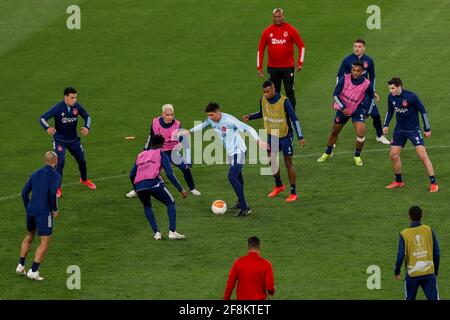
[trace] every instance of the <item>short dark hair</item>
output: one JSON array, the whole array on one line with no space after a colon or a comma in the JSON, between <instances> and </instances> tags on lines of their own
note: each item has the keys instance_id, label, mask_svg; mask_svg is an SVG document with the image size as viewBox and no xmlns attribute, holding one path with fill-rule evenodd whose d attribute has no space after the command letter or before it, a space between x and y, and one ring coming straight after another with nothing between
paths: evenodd
<instances>
[{"instance_id":1,"label":"short dark hair","mask_svg":"<svg viewBox=\"0 0 450 320\"><path fill-rule=\"evenodd\" d=\"M422 209L418 206L412 206L409 210L409 217L410 217L412 221L417 222L421 220L422 216Z\"/></svg>"},{"instance_id":2,"label":"short dark hair","mask_svg":"<svg viewBox=\"0 0 450 320\"><path fill-rule=\"evenodd\" d=\"M248 249L258 249L259 251L260 245L260 239L258 238L259 237L253 236L248 239Z\"/></svg>"},{"instance_id":3,"label":"short dark hair","mask_svg":"<svg viewBox=\"0 0 450 320\"><path fill-rule=\"evenodd\" d=\"M354 66L359 66L363 69L365 69L364 66L363 62L359 60L355 60L352 64Z\"/></svg>"},{"instance_id":4,"label":"short dark hair","mask_svg":"<svg viewBox=\"0 0 450 320\"><path fill-rule=\"evenodd\" d=\"M157 134L152 136L151 135L150 142L150 147L154 149L156 149L162 147L164 143L165 139L162 135Z\"/></svg>"},{"instance_id":5,"label":"short dark hair","mask_svg":"<svg viewBox=\"0 0 450 320\"><path fill-rule=\"evenodd\" d=\"M365 45L366 44L364 39L360 38L357 39L353 42L356 43L361 43Z\"/></svg>"},{"instance_id":6,"label":"short dark hair","mask_svg":"<svg viewBox=\"0 0 450 320\"><path fill-rule=\"evenodd\" d=\"M264 81L264 82L262 86L263 88L270 87L273 85L274 85L272 81L268 80Z\"/></svg>"},{"instance_id":7,"label":"short dark hair","mask_svg":"<svg viewBox=\"0 0 450 320\"><path fill-rule=\"evenodd\" d=\"M77 92L78 91L74 88L72 87L68 87L64 89L64 96L68 96L70 94L76 94Z\"/></svg>"},{"instance_id":8,"label":"short dark hair","mask_svg":"<svg viewBox=\"0 0 450 320\"><path fill-rule=\"evenodd\" d=\"M210 112L215 112L219 110L220 108L219 104L215 102L210 102L205 108L205 112L209 113Z\"/></svg>"},{"instance_id":9,"label":"short dark hair","mask_svg":"<svg viewBox=\"0 0 450 320\"><path fill-rule=\"evenodd\" d=\"M394 77L392 78L388 81L388 85L395 85L396 87L403 86L402 80L398 77Z\"/></svg>"}]
</instances>

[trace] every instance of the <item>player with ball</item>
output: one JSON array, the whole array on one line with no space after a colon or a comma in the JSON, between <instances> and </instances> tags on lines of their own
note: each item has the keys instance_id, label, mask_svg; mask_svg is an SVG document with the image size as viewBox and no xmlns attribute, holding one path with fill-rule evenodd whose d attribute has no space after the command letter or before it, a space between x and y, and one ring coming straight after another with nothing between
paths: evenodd
<instances>
[{"instance_id":1,"label":"player with ball","mask_svg":"<svg viewBox=\"0 0 450 320\"><path fill-rule=\"evenodd\" d=\"M248 132L258 143L263 149L267 150L267 143L261 140L256 131L250 126L240 121L231 115L221 112L219 105L215 102L211 102L205 108L208 118L202 123L189 130L181 130L180 135L187 135L199 131L208 127L212 127L215 132L218 136L225 147L228 161L230 168L228 174L228 179L238 198L238 203L231 208L240 210L235 215L236 218L240 216L244 217L250 214L251 210L246 201L243 188L244 182L242 173L243 165L245 161L245 156L247 149L244 141L238 132Z\"/></svg>"}]
</instances>

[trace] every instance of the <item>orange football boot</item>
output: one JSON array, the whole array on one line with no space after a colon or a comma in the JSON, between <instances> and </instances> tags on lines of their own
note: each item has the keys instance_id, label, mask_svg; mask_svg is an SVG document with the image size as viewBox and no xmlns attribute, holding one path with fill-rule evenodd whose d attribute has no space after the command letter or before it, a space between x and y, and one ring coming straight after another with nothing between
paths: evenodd
<instances>
[{"instance_id":1,"label":"orange football boot","mask_svg":"<svg viewBox=\"0 0 450 320\"><path fill-rule=\"evenodd\" d=\"M403 182L399 182L395 181L390 184L386 186L385 187L385 188L390 189L392 189L400 187L404 187L405 183Z\"/></svg>"},{"instance_id":2,"label":"orange football boot","mask_svg":"<svg viewBox=\"0 0 450 320\"><path fill-rule=\"evenodd\" d=\"M298 198L299 197L295 194L291 194L287 197L289 198L286 198L285 202L293 202L297 200Z\"/></svg>"},{"instance_id":3,"label":"orange football boot","mask_svg":"<svg viewBox=\"0 0 450 320\"><path fill-rule=\"evenodd\" d=\"M286 189L285 185L281 185L283 186L277 187L275 186L273 190L268 195L269 198L273 198L274 197L285 190Z\"/></svg>"},{"instance_id":4,"label":"orange football boot","mask_svg":"<svg viewBox=\"0 0 450 320\"><path fill-rule=\"evenodd\" d=\"M95 190L96 188L96 186L92 181L88 179L85 181L83 181L80 177L80 183L87 186L89 188Z\"/></svg>"},{"instance_id":5,"label":"orange football boot","mask_svg":"<svg viewBox=\"0 0 450 320\"><path fill-rule=\"evenodd\" d=\"M439 189L438 184L434 183L435 184L431 184L431 186L429 192L438 192Z\"/></svg>"}]
</instances>

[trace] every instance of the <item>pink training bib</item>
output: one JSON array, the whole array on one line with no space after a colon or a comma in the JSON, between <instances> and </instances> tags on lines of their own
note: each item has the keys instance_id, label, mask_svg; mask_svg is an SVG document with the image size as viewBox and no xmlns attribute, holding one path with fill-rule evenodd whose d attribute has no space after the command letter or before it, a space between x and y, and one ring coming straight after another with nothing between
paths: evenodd
<instances>
[{"instance_id":1,"label":"pink training bib","mask_svg":"<svg viewBox=\"0 0 450 320\"><path fill-rule=\"evenodd\" d=\"M364 78L364 82L358 85L354 85L351 81L351 74L345 74L344 79L344 87L342 91L339 95L339 97L345 105L347 110L351 112L351 115L356 110L359 104L363 101L365 92L370 85L370 81ZM341 110L338 104L334 101L334 109Z\"/></svg>"},{"instance_id":2,"label":"pink training bib","mask_svg":"<svg viewBox=\"0 0 450 320\"><path fill-rule=\"evenodd\" d=\"M173 150L179 143L178 139L174 137L174 136L176 132L180 127L180 122L176 119L175 122L170 128L164 128L160 123L160 119L163 117L158 117L153 119L152 124L153 133L158 134L163 136L165 140L163 147L163 151L166 151Z\"/></svg>"},{"instance_id":3,"label":"pink training bib","mask_svg":"<svg viewBox=\"0 0 450 320\"><path fill-rule=\"evenodd\" d=\"M137 171L134 181L134 185L144 180L157 178L160 174L161 166L161 149L151 149L143 151L139 154L136 161Z\"/></svg>"}]
</instances>

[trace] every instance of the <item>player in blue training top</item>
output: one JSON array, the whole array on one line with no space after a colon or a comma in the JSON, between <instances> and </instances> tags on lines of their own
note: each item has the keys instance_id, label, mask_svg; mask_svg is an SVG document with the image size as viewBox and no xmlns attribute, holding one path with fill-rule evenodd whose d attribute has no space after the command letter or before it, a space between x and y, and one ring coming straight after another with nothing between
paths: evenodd
<instances>
[{"instance_id":1,"label":"player in blue training top","mask_svg":"<svg viewBox=\"0 0 450 320\"><path fill-rule=\"evenodd\" d=\"M233 207L240 210L235 215L235 217L243 216L244 217L252 213L246 201L243 188L244 182L242 173L243 165L245 161L245 156L247 149L244 141L238 132L248 132L258 143L261 147L267 150L267 144L260 139L256 131L250 126L240 121L231 115L221 112L218 103L212 102L206 106L205 111L209 117L202 123L189 130L183 130L179 132L183 135L199 131L209 126L211 126L220 139L226 149L227 159L230 165L228 175L228 179L234 190L238 198L238 204Z\"/></svg>"},{"instance_id":2,"label":"player in blue training top","mask_svg":"<svg viewBox=\"0 0 450 320\"><path fill-rule=\"evenodd\" d=\"M427 154L419 125L418 112L421 113L424 126L424 137L428 139L431 135L431 128L425 108L416 94L410 91L403 89L403 84L401 78L393 78L388 81L390 94L388 96L388 109L383 130L384 134L388 134L389 124L395 111L396 119L396 125L393 135L391 144L390 157L395 175L395 181L385 187L391 189L404 186L401 173L401 166L400 153L408 139L412 142L420 159L424 165L428 173L431 185L429 192L437 192L439 188L435 176L432 164Z\"/></svg>"},{"instance_id":3,"label":"player in blue training top","mask_svg":"<svg viewBox=\"0 0 450 320\"><path fill-rule=\"evenodd\" d=\"M56 153L52 151L48 151L45 155L45 166L33 173L22 190L22 197L24 206L26 210L26 219L27 233L21 245L19 263L15 271L20 275L26 275L29 279L36 280L43 280L39 273L38 269L48 249L53 227L53 218L58 216L58 206L56 194L58 186L60 185L60 176L55 170L57 163L57 157ZM36 229L41 242L36 250L32 266L26 274L25 268L25 260L29 252L32 243L35 237ZM28 196L32 193L31 200Z\"/></svg>"},{"instance_id":4,"label":"player in blue training top","mask_svg":"<svg viewBox=\"0 0 450 320\"><path fill-rule=\"evenodd\" d=\"M87 168L84 154L84 150L80 142L80 138L77 133L77 123L79 114L85 120L85 124L81 129L81 134L84 136L88 135L90 129L91 119L87 112L77 101L77 92L73 87L69 87L64 90L64 99L55 105L48 111L41 116L39 121L41 125L53 138L53 147L58 156L57 172L62 176L65 160L66 148L74 157L78 164L81 176L80 183L85 185L91 189L96 189L95 184L87 178ZM55 127L53 127L47 122L50 118L54 118ZM62 189L60 185L56 196L60 197L62 193Z\"/></svg>"},{"instance_id":5,"label":"player in blue training top","mask_svg":"<svg viewBox=\"0 0 450 320\"><path fill-rule=\"evenodd\" d=\"M346 57L342 62L338 72L336 81L338 82L340 78L346 74L351 73L352 67L353 62L357 61L361 61L364 65L364 69L363 76L369 80L372 84L375 91L375 70L374 63L373 59L365 54L365 40L361 39L357 39L354 43L353 47L354 53ZM390 141L383 135L382 130L382 126L381 117L377 107L374 103L371 110L369 114L372 118L374 127L376 131L376 141L383 144L389 145ZM371 102L367 96L363 104L366 105L366 109L369 110L369 106ZM380 97L375 93L375 99L378 103Z\"/></svg>"}]
</instances>

